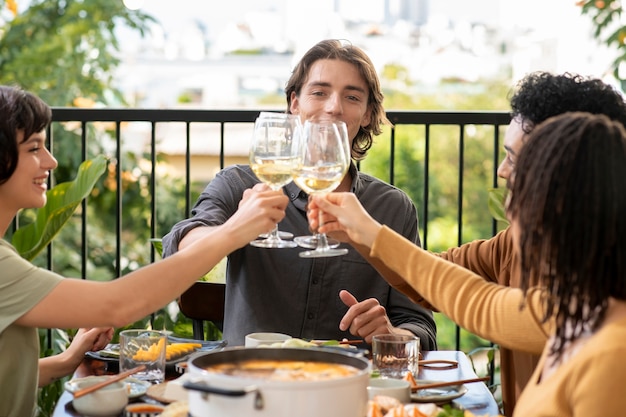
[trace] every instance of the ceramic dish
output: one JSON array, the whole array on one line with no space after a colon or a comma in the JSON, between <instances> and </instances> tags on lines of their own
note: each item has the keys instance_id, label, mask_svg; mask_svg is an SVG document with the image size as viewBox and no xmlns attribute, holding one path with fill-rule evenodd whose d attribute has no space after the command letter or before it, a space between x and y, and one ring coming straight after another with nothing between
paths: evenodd
<instances>
[{"instance_id":1,"label":"ceramic dish","mask_svg":"<svg viewBox=\"0 0 626 417\"><path fill-rule=\"evenodd\" d=\"M166 366L173 369L177 363L187 360L193 353L200 352L206 352L225 347L227 343L223 340L217 341L199 341L168 336L168 340L173 343L183 343L192 342L201 344L202 347L191 353L166 362ZM119 344L109 344L103 350L94 352L89 351L84 354L88 357L110 363L119 363Z\"/></svg>"},{"instance_id":2,"label":"ceramic dish","mask_svg":"<svg viewBox=\"0 0 626 417\"><path fill-rule=\"evenodd\" d=\"M155 417L160 415L163 411L165 407L160 405L151 404L145 403L136 403L127 405L124 411L124 417Z\"/></svg>"},{"instance_id":3,"label":"ceramic dish","mask_svg":"<svg viewBox=\"0 0 626 417\"><path fill-rule=\"evenodd\" d=\"M411 400L415 402L426 403L444 404L462 396L467 392L467 388L463 385L456 385L452 386L420 390L419 390L411 394ZM417 385L431 383L440 382L442 381L422 380L418 380Z\"/></svg>"},{"instance_id":4,"label":"ceramic dish","mask_svg":"<svg viewBox=\"0 0 626 417\"><path fill-rule=\"evenodd\" d=\"M149 381L143 381L135 378L129 377L124 380L128 390L128 397L132 399L140 397L147 393L148 388L152 385Z\"/></svg>"}]
</instances>

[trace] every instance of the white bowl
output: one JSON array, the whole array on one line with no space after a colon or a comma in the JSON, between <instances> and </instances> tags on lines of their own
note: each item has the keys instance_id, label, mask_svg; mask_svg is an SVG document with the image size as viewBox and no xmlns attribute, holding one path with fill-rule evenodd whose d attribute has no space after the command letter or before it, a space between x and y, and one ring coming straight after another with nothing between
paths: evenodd
<instances>
[{"instance_id":1,"label":"white bowl","mask_svg":"<svg viewBox=\"0 0 626 417\"><path fill-rule=\"evenodd\" d=\"M275 343L281 343L292 338L291 336L281 333L261 332L252 333L245 336L245 347L251 347L266 346L271 345Z\"/></svg>"},{"instance_id":2,"label":"white bowl","mask_svg":"<svg viewBox=\"0 0 626 417\"><path fill-rule=\"evenodd\" d=\"M128 403L128 389L122 380L101 388L96 391L75 399L73 399L73 406L78 413L87 417L98 417L119 415ZM107 376L91 376L87 377L73 379L65 383L65 388L68 392L72 393L110 378Z\"/></svg>"},{"instance_id":3,"label":"white bowl","mask_svg":"<svg viewBox=\"0 0 626 417\"><path fill-rule=\"evenodd\" d=\"M411 403L411 396L410 383L407 381L402 379L384 378L370 378L370 380L367 388L368 396L370 400L377 396L385 396L394 398L403 403Z\"/></svg>"}]
</instances>

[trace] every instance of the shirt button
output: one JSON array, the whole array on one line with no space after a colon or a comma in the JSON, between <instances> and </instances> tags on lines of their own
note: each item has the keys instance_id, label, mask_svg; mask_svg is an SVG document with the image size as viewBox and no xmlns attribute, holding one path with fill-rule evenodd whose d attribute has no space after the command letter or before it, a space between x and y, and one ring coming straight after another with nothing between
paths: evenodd
<instances>
[{"instance_id":1,"label":"shirt button","mask_svg":"<svg viewBox=\"0 0 626 417\"><path fill-rule=\"evenodd\" d=\"M312 284L318 284L318 279L314 279L313 281L312 279Z\"/></svg>"},{"instance_id":2,"label":"shirt button","mask_svg":"<svg viewBox=\"0 0 626 417\"><path fill-rule=\"evenodd\" d=\"M313 313L308 313L308 319L313 319L315 316Z\"/></svg>"}]
</instances>

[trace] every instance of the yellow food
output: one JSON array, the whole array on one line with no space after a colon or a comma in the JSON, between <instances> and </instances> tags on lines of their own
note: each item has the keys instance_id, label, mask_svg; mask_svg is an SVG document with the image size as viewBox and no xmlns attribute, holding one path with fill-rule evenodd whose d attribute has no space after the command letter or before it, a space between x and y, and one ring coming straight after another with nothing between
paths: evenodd
<instances>
[{"instance_id":1,"label":"yellow food","mask_svg":"<svg viewBox=\"0 0 626 417\"><path fill-rule=\"evenodd\" d=\"M184 357L186 355L193 352L197 349L201 347L201 343L171 343L165 347L165 353L166 361L169 361ZM133 356L133 360L141 362L146 362L155 361L159 356L164 346L163 342L159 340L159 343L153 344L147 349L141 348Z\"/></svg>"},{"instance_id":2,"label":"yellow food","mask_svg":"<svg viewBox=\"0 0 626 417\"><path fill-rule=\"evenodd\" d=\"M251 359L238 362L217 364L205 367L204 369L209 372L231 375L241 377L272 380L275 381L299 381L328 380L351 376L359 373L357 368L347 365L323 362L291 360Z\"/></svg>"},{"instance_id":3,"label":"yellow food","mask_svg":"<svg viewBox=\"0 0 626 417\"><path fill-rule=\"evenodd\" d=\"M202 346L200 343L171 343L166 348L166 361L174 360L182 357L193 352Z\"/></svg>"}]
</instances>

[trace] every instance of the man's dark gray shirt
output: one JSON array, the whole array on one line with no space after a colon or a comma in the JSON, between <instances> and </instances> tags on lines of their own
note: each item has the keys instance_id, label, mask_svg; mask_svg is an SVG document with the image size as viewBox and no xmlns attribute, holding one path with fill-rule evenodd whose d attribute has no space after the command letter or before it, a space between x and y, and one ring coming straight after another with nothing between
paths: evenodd
<instances>
[{"instance_id":1,"label":"man's dark gray shirt","mask_svg":"<svg viewBox=\"0 0 626 417\"><path fill-rule=\"evenodd\" d=\"M339 324L348 309L339 298L340 289L348 290L360 301L375 297L385 309L393 326L409 330L418 336L423 350L436 350L436 327L431 311L413 303L405 296L389 286L373 267L350 245L342 244L350 252L343 256L309 259L300 258L298 254L303 248L275 249L259 248L247 245L229 255L226 276L226 295L224 337L230 346L243 345L245 334L262 331L281 332L299 338L340 340L344 338L354 339L354 335L340 331ZM236 210L245 190L260 182L247 165L235 165L224 169L208 184L193 208L191 218L177 223L163 239L163 254L168 256L177 251L179 242L192 229L199 226L213 226L223 224ZM351 189L371 216L417 244L419 240L415 206L404 192L374 177L361 173L352 165L350 169L353 180ZM285 218L279 224L279 230L290 232L296 236L309 235L306 207L308 196L291 182L283 189L290 199Z\"/></svg>"}]
</instances>

